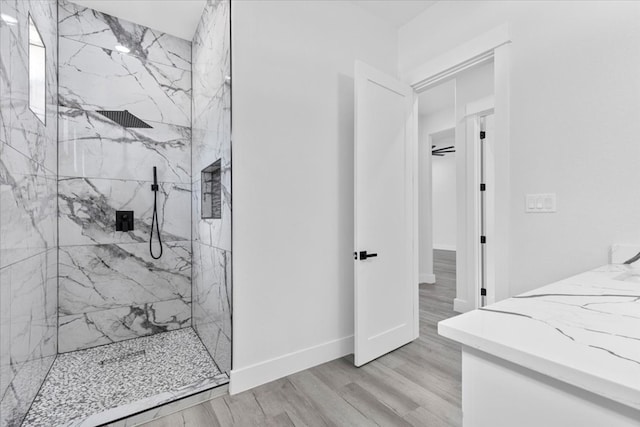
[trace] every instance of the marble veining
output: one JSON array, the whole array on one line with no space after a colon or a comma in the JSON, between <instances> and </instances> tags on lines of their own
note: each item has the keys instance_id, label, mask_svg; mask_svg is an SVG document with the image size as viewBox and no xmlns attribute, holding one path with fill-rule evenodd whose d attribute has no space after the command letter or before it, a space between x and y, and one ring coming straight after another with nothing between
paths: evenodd
<instances>
[{"instance_id":1,"label":"marble veining","mask_svg":"<svg viewBox=\"0 0 640 427\"><path fill-rule=\"evenodd\" d=\"M57 183L55 177L47 175L45 170L32 160L6 144L0 142L0 204L2 208L0 215L0 232L2 236L0 240L0 267L6 266L56 246L56 191Z\"/></svg>"},{"instance_id":2,"label":"marble veining","mask_svg":"<svg viewBox=\"0 0 640 427\"><path fill-rule=\"evenodd\" d=\"M562 380L640 410L640 264L630 265L608 265L502 301L439 323L439 332L444 336Z\"/></svg>"},{"instance_id":3,"label":"marble veining","mask_svg":"<svg viewBox=\"0 0 640 427\"><path fill-rule=\"evenodd\" d=\"M150 122L152 129L124 128L95 112L61 107L59 113L59 148L60 152L59 177L77 177L138 180L152 180L152 167L157 167L159 180L164 182L187 183L191 181L190 147L191 133L190 127L154 122Z\"/></svg>"},{"instance_id":4,"label":"marble veining","mask_svg":"<svg viewBox=\"0 0 640 427\"><path fill-rule=\"evenodd\" d=\"M193 256L192 290L193 306L193 327L224 373L231 370L231 308L232 304L231 249L231 131L230 103L231 99L230 64L230 3L226 0L208 0L192 44L193 77L192 122L192 222ZM222 210L220 219L201 219L201 170L219 160L221 161Z\"/></svg>"},{"instance_id":5,"label":"marble veining","mask_svg":"<svg viewBox=\"0 0 640 427\"><path fill-rule=\"evenodd\" d=\"M24 426L49 426L53 425L76 426L94 426L98 425L228 382L228 377L219 370L192 329L188 328L180 330L59 355L25 419ZM100 364L107 359L110 363Z\"/></svg>"},{"instance_id":6,"label":"marble veining","mask_svg":"<svg viewBox=\"0 0 640 427\"><path fill-rule=\"evenodd\" d=\"M98 179L74 177L72 178L60 178L58 184L60 246L75 245L121 243L140 243L149 242L153 209L153 193L150 189L151 182L145 181ZM186 206L190 204L191 191L189 184L169 183L160 183L160 189L158 195L158 212L162 239L166 242L185 240L190 240L190 222L188 216L184 214ZM133 210L135 218L133 231L125 232L115 232L115 210Z\"/></svg>"},{"instance_id":7,"label":"marble veining","mask_svg":"<svg viewBox=\"0 0 640 427\"><path fill-rule=\"evenodd\" d=\"M61 247L59 251L59 311L61 315L85 313L142 304L146 302L163 301L178 299L188 301L191 297L191 251L189 242L170 242L165 244L163 257L156 261L150 257L148 244L96 245Z\"/></svg>"},{"instance_id":8,"label":"marble veining","mask_svg":"<svg viewBox=\"0 0 640 427\"><path fill-rule=\"evenodd\" d=\"M156 62L166 65L187 70L191 70L191 44L187 41L104 13L63 0L60 4L59 13L59 31L60 37L74 40L100 47L110 49L119 44L126 47L130 50L129 54L142 60Z\"/></svg>"},{"instance_id":9,"label":"marble veining","mask_svg":"<svg viewBox=\"0 0 640 427\"><path fill-rule=\"evenodd\" d=\"M191 246L189 241L181 242L165 242L163 257L156 261L150 257L148 243L115 244L59 247L59 351L63 352L76 350L190 326L191 314Z\"/></svg>"},{"instance_id":10,"label":"marble veining","mask_svg":"<svg viewBox=\"0 0 640 427\"><path fill-rule=\"evenodd\" d=\"M20 426L34 398L37 394L56 356L54 355L48 355L42 357L29 360L22 364L2 398L0 402L0 425L8 427L16 427Z\"/></svg>"},{"instance_id":11,"label":"marble veining","mask_svg":"<svg viewBox=\"0 0 640 427\"><path fill-rule=\"evenodd\" d=\"M92 111L103 109L111 110L126 109L143 120L186 126L190 126L191 72L186 70L157 63L140 61L137 57L67 39L61 39L59 52L60 70L59 102L61 106Z\"/></svg>"},{"instance_id":12,"label":"marble veining","mask_svg":"<svg viewBox=\"0 0 640 427\"><path fill-rule=\"evenodd\" d=\"M0 217L0 419L0 427L20 425L50 367L55 364L23 425L97 425L227 382L231 363L231 229L230 38L229 1L209 0L193 43L62 0L1 0L0 11L18 19L16 27L0 22L0 198L3 207ZM47 47L46 122L40 122L28 108L28 28L25 24L30 13L38 27ZM223 211L221 220L200 220L199 199L191 191L199 188L200 169L218 159L222 160ZM147 253L152 210L151 169L157 166L160 180L159 205L160 227L165 250L161 260L152 260ZM152 125L153 129L124 129L96 114L95 109L127 109ZM114 232L115 210L135 210L135 230L127 233ZM130 49L128 55L114 50L118 43ZM113 361L99 366L100 359Z\"/></svg>"},{"instance_id":13,"label":"marble veining","mask_svg":"<svg viewBox=\"0 0 640 427\"><path fill-rule=\"evenodd\" d=\"M49 0L42 1L2 0L2 13L14 17L19 23L12 26L2 22L0 48L3 80L7 80L1 87L3 91L0 116L0 139L52 173L56 172L56 141L57 129L56 116L57 94L57 79L56 2ZM39 29L46 47L45 77L46 81L45 99L46 109L46 124L41 122L29 108L28 51L28 19L30 15Z\"/></svg>"},{"instance_id":14,"label":"marble veining","mask_svg":"<svg viewBox=\"0 0 640 427\"><path fill-rule=\"evenodd\" d=\"M6 396L7 389L12 390L14 404L21 402L18 409L23 407L26 396L34 396L23 389L20 384L15 383L16 379L23 384L28 380L27 376L20 381L22 369L34 369L38 364L40 359L55 355L56 349L57 294L56 289L56 250L52 249L0 269L0 367L2 375L0 377L0 396ZM12 406L6 402L2 406L11 412L7 407Z\"/></svg>"},{"instance_id":15,"label":"marble veining","mask_svg":"<svg viewBox=\"0 0 640 427\"><path fill-rule=\"evenodd\" d=\"M199 267L194 269L192 282L193 290L193 324L204 344L214 358L223 372L228 372L231 368L231 289L232 280L231 273L231 253L194 242L193 249L193 263Z\"/></svg>"},{"instance_id":16,"label":"marble veining","mask_svg":"<svg viewBox=\"0 0 640 427\"><path fill-rule=\"evenodd\" d=\"M11 103L10 95L11 85L11 68L10 64L11 52L10 44L11 38L9 25L5 25L4 21L0 23L0 143L9 141L10 125L10 119L8 113ZM4 2L0 2L0 13L8 14L6 13Z\"/></svg>"},{"instance_id":17,"label":"marble veining","mask_svg":"<svg viewBox=\"0 0 640 427\"><path fill-rule=\"evenodd\" d=\"M60 236L59 350L64 353L191 326L191 166L191 43L128 21L62 0L59 4L59 128L58 225ZM164 251L163 257L155 261L148 255L154 199L151 187L154 166L159 171L158 216ZM152 125L150 129L124 128L95 112L99 109L127 110ZM117 210L134 210L134 231L115 232L115 214ZM126 46L131 52L125 53L115 50L116 45Z\"/></svg>"},{"instance_id":18,"label":"marble veining","mask_svg":"<svg viewBox=\"0 0 640 427\"><path fill-rule=\"evenodd\" d=\"M193 239L204 244L231 251L231 154L230 113L231 87L229 79L230 73L230 45L229 2L225 0L216 0L207 2L202 20L194 37L193 46L193 115L192 138L193 166ZM222 190L222 218L218 220L201 219L201 191L200 170L221 158L222 174L221 178Z\"/></svg>"},{"instance_id":19,"label":"marble veining","mask_svg":"<svg viewBox=\"0 0 640 427\"><path fill-rule=\"evenodd\" d=\"M58 347L60 353L84 349L150 335L189 327L191 320L191 299L175 299L146 303L125 307L68 315L60 315L59 320L59 337Z\"/></svg>"},{"instance_id":20,"label":"marble veining","mask_svg":"<svg viewBox=\"0 0 640 427\"><path fill-rule=\"evenodd\" d=\"M57 349L57 229L56 225L57 121L57 0L1 0L0 13L15 19L15 24L0 20L0 320L0 426L19 426L55 357ZM35 23L45 45L45 121L41 121L29 108L28 40L29 30L29 15Z\"/></svg>"}]
</instances>

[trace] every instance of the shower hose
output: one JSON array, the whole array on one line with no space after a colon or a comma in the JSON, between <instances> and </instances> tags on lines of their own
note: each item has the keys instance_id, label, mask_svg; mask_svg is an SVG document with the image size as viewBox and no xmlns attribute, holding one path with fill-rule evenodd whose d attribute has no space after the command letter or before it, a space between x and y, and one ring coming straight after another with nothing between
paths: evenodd
<instances>
[{"instance_id":1,"label":"shower hose","mask_svg":"<svg viewBox=\"0 0 640 427\"><path fill-rule=\"evenodd\" d=\"M153 167L154 182L151 188L154 193L154 206L153 210L151 227L150 238L149 244L150 254L153 259L160 259L163 253L163 249L159 225L157 205L157 195L159 188L157 181L157 177L156 166ZM156 256L153 250L153 242L154 226L156 231L160 250L159 254Z\"/></svg>"}]
</instances>

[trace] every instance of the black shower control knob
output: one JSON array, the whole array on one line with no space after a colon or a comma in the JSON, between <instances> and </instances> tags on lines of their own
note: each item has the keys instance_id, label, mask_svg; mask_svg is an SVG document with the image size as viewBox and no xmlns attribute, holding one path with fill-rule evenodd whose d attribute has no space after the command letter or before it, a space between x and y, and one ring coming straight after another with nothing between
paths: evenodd
<instances>
[{"instance_id":1,"label":"black shower control knob","mask_svg":"<svg viewBox=\"0 0 640 427\"><path fill-rule=\"evenodd\" d=\"M133 211L116 211L116 231L128 232L134 230L134 218Z\"/></svg>"}]
</instances>

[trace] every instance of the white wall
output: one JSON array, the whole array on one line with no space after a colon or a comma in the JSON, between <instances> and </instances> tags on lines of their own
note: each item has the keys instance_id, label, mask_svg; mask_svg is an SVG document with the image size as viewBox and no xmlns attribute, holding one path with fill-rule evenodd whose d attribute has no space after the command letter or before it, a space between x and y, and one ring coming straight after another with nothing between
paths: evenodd
<instances>
[{"instance_id":1,"label":"white wall","mask_svg":"<svg viewBox=\"0 0 640 427\"><path fill-rule=\"evenodd\" d=\"M233 246L234 256L233 365L231 388L233 393L352 352L353 318L353 61L360 59L386 72L395 74L397 62L397 32L348 1L232 1L233 127Z\"/></svg>"},{"instance_id":2,"label":"white wall","mask_svg":"<svg viewBox=\"0 0 640 427\"><path fill-rule=\"evenodd\" d=\"M432 156L432 182L433 216L433 249L456 251L456 220L457 216L456 203L456 156L454 152L443 156ZM455 135L438 139L433 141L437 148L442 148L450 146L455 146Z\"/></svg>"},{"instance_id":3,"label":"white wall","mask_svg":"<svg viewBox=\"0 0 640 427\"><path fill-rule=\"evenodd\" d=\"M399 63L401 71L405 71L503 23L509 23L511 34L511 113L510 170L511 194L509 254L511 294L516 294L607 262L607 248L614 242L640 243L640 142L640 48L640 3L611 1L539 2L486 2L449 1L438 2L399 31ZM555 191L558 196L558 214L524 214L524 194Z\"/></svg>"},{"instance_id":4,"label":"white wall","mask_svg":"<svg viewBox=\"0 0 640 427\"><path fill-rule=\"evenodd\" d=\"M433 209L434 203L433 199L432 176L431 145L429 135L455 127L455 110L451 108L445 108L438 111L434 111L429 114L420 116L419 125L419 154L420 158L419 211L419 283L433 283L438 279L434 276L433 263L434 234L433 229ZM429 90L418 95L422 97L429 97ZM453 88L451 95L454 96L455 88Z\"/></svg>"}]
</instances>

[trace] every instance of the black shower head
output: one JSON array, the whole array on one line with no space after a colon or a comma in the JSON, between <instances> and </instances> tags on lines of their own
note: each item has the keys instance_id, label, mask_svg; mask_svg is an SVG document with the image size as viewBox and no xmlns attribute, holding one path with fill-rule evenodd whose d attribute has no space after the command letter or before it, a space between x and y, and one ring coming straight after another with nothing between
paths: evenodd
<instances>
[{"instance_id":1,"label":"black shower head","mask_svg":"<svg viewBox=\"0 0 640 427\"><path fill-rule=\"evenodd\" d=\"M126 128L153 128L151 126L126 110L97 110L98 113L104 116L118 124Z\"/></svg>"}]
</instances>

